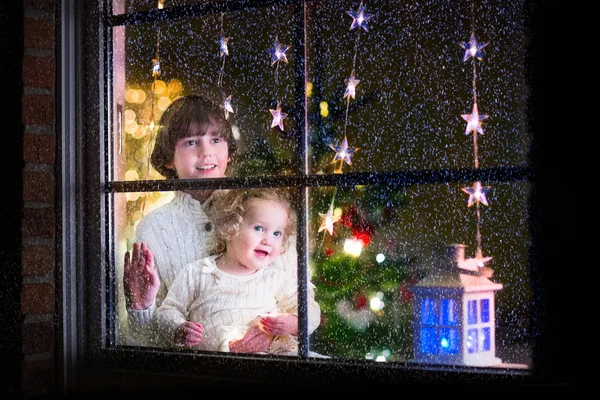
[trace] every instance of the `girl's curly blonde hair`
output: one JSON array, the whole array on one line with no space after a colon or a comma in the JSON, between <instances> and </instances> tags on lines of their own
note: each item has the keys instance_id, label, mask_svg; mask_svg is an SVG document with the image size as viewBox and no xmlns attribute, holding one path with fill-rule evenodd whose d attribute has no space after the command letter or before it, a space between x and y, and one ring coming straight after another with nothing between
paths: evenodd
<instances>
[{"instance_id":1,"label":"girl's curly blonde hair","mask_svg":"<svg viewBox=\"0 0 600 400\"><path fill-rule=\"evenodd\" d=\"M235 238L239 233L243 219L249 208L250 200L255 199L272 200L280 203L285 206L288 212L288 219L285 230L283 233L283 239L282 254L286 251L289 236L295 234L297 227L297 221L295 212L292 208L291 201L286 192L278 188L253 188L249 189L239 190L232 189L217 197L213 202L211 210L211 216L215 229L215 235L216 239L213 244L211 254L220 254L226 251L226 241Z\"/></svg>"}]
</instances>

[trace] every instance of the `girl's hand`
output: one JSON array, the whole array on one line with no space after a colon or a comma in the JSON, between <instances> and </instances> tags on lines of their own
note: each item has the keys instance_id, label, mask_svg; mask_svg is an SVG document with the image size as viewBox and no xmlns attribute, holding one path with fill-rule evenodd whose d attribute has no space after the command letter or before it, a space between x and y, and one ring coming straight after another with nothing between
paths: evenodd
<instances>
[{"instance_id":1,"label":"girl's hand","mask_svg":"<svg viewBox=\"0 0 600 400\"><path fill-rule=\"evenodd\" d=\"M298 329L298 317L292 314L286 313L270 313L261 315L259 325L264 332L275 336L288 334L297 335Z\"/></svg>"},{"instance_id":2,"label":"girl's hand","mask_svg":"<svg viewBox=\"0 0 600 400\"><path fill-rule=\"evenodd\" d=\"M128 250L124 256L124 276L123 281L127 307L132 309L139 310L147 309L153 302L159 290L160 283L157 271L154 266L154 262L152 252L148 249L146 244L142 243L140 248L139 244L134 242L132 258Z\"/></svg>"},{"instance_id":3,"label":"girl's hand","mask_svg":"<svg viewBox=\"0 0 600 400\"><path fill-rule=\"evenodd\" d=\"M174 334L174 343L180 345L191 347L199 343L201 339L203 333L203 329L202 325L196 322L190 321L186 321L177 328Z\"/></svg>"},{"instance_id":4,"label":"girl's hand","mask_svg":"<svg viewBox=\"0 0 600 400\"><path fill-rule=\"evenodd\" d=\"M251 325L244 333L242 337L229 342L229 346L230 352L249 353L266 352L274 338L273 336L266 333L257 325Z\"/></svg>"}]
</instances>

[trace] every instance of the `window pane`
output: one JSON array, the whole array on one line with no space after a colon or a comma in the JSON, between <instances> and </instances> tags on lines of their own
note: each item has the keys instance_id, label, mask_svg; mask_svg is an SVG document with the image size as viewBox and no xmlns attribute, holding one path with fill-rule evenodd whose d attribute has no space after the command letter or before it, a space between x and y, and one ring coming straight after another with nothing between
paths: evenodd
<instances>
[{"instance_id":1,"label":"window pane","mask_svg":"<svg viewBox=\"0 0 600 400\"><path fill-rule=\"evenodd\" d=\"M478 331L477 327L472 329L468 329L467 334L467 349L468 353L475 353L479 352L478 341Z\"/></svg>"},{"instance_id":2,"label":"window pane","mask_svg":"<svg viewBox=\"0 0 600 400\"><path fill-rule=\"evenodd\" d=\"M458 330L456 329L449 329L445 328L441 329L440 350L441 354L457 354L459 350L459 346L460 344Z\"/></svg>"},{"instance_id":3,"label":"window pane","mask_svg":"<svg viewBox=\"0 0 600 400\"><path fill-rule=\"evenodd\" d=\"M131 252L134 242L144 242L152 252L153 264L158 272L161 286L156 298L156 306L164 306L174 296L169 304L173 313L179 312L205 326L205 337L216 336L216 330L210 331L211 321L229 321L219 337L241 335L246 327L258 321L263 314L276 312L298 314L296 231L295 221L292 217L295 212L295 188L277 189L287 194L291 208L281 202L270 189L252 189L217 191L203 203L196 202L188 193L172 192L119 193L114 194L116 238L117 248L114 261L119 318L116 324L117 344L170 347L174 345L170 337L158 337L151 327L135 320L142 317L143 312L127 314L123 285L125 251ZM228 264L216 266L212 260L206 261L206 256L223 254L225 248L215 248L218 227L225 225L230 233L240 232L227 241L227 256L250 268L258 268L261 272L247 273L238 269L227 269ZM297 350L297 341L287 335L279 335L287 338L280 338L269 347L269 351L282 355L293 355ZM308 297L308 325L310 333L319 327L320 311L311 286ZM236 207L229 206L215 217L210 211L232 199L223 197L226 192L240 196ZM257 206L244 200L248 197L264 199L261 214L250 214ZM244 216L243 223L238 225L238 219L230 216L234 210ZM178 274L188 274L181 285L176 282ZM198 264L199 259L204 259L202 268L191 268L189 264ZM243 204L245 212L235 208ZM208 350L201 346L194 349Z\"/></svg>"},{"instance_id":4,"label":"window pane","mask_svg":"<svg viewBox=\"0 0 600 400\"><path fill-rule=\"evenodd\" d=\"M482 123L484 135L479 135L478 161L482 167L512 166L527 166L530 141L528 134L526 110L529 91L525 75L525 48L522 1L515 1L479 4L472 7L472 2L440 1L428 2L406 1L398 2L376 1L362 2L371 18L366 21L367 31L359 27L351 29L352 18L345 12L358 10L359 1L307 2L307 46L308 80L311 86L308 107L312 172L332 173L340 165L332 164L335 154L330 145L342 145L345 135L349 148L358 148L352 157L352 165L343 165L342 172L357 172L472 168L474 164L473 134L465 135L467 123L460 115L472 113L475 84L480 114L490 115ZM483 50L483 62L477 62L475 83L472 59L462 62L466 50L458 44L468 42L472 29L480 42L490 42ZM355 97L346 96L350 76L356 77Z\"/></svg>"},{"instance_id":5,"label":"window pane","mask_svg":"<svg viewBox=\"0 0 600 400\"><path fill-rule=\"evenodd\" d=\"M459 309L457 308L458 304L454 299L444 299L442 302L442 325L457 325L459 322Z\"/></svg>"},{"instance_id":6,"label":"window pane","mask_svg":"<svg viewBox=\"0 0 600 400\"><path fill-rule=\"evenodd\" d=\"M404 295L410 286L439 273L435 266L444 260L446 245L463 241L467 245L465 257L476 263L477 242L480 237L486 267L494 270L490 280L503 284L503 288L496 292L496 321L502 341L508 346L514 338L504 330L516 321L523 327L521 334L532 340L528 326L531 305L530 278L527 269L531 236L527 220L528 183L499 183L490 196L489 206L479 205L479 224L476 207L467 205L468 196L461 190L464 184L413 185L405 188L379 185L310 188L309 211L310 267L324 321L313 335L312 345L316 351L339 357L363 358L365 354L391 349L391 359L411 358L413 344L412 319L414 308L411 297ZM428 294L421 298L421 324L440 324L440 299ZM451 280L437 280L445 291L450 284L458 287L473 278L468 274L462 282L457 268ZM460 316L446 310L445 324L458 324ZM432 293L441 292L432 288Z\"/></svg>"},{"instance_id":7,"label":"window pane","mask_svg":"<svg viewBox=\"0 0 600 400\"><path fill-rule=\"evenodd\" d=\"M270 7L192 18L138 24L113 28L114 110L115 176L117 180L162 179L149 162L161 115L174 99L190 94L201 94L221 106L231 125L237 142L238 156L228 169L229 175L243 176L288 175L296 169L296 137L300 128L297 123L296 113L295 67L299 56L295 47L292 25L294 8L290 6L280 6L275 9ZM272 52L277 47L286 56L272 63ZM274 115L270 110L282 112L281 123L274 124ZM220 38L226 38L227 53L222 51ZM224 107L227 100L230 107Z\"/></svg>"},{"instance_id":8,"label":"window pane","mask_svg":"<svg viewBox=\"0 0 600 400\"><path fill-rule=\"evenodd\" d=\"M477 301L475 300L469 300L467 304L467 311L468 315L467 319L467 323L471 325L471 324L475 324L478 322L477 307Z\"/></svg>"},{"instance_id":9,"label":"window pane","mask_svg":"<svg viewBox=\"0 0 600 400\"><path fill-rule=\"evenodd\" d=\"M489 322L490 316L490 300L488 299L482 299L481 302L481 323L485 323Z\"/></svg>"}]
</instances>

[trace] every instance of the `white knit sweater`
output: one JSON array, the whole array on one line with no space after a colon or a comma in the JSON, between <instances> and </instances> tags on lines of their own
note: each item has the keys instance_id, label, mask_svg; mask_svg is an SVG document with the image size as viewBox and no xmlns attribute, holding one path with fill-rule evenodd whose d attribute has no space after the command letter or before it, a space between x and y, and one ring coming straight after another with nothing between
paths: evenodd
<instances>
[{"instance_id":1,"label":"white knit sweater","mask_svg":"<svg viewBox=\"0 0 600 400\"><path fill-rule=\"evenodd\" d=\"M206 257L208 246L214 238L214 233L207 212L213 201L218 201L218 197L225 192L216 191L202 204L186 192L176 192L172 201L152 211L139 222L136 228L136 243L145 242L153 254L160 281L160 287L154 303L148 308L144 310L137 310L127 309L128 319L128 336L125 341L129 344L143 346L161 346L168 345L169 341L165 341L158 331L156 324L156 309L161 305L177 275L186 265ZM297 264L297 256L295 239L291 239L286 251L272 265L283 270L290 275L291 282L296 282ZM308 297L314 300L314 286L309 283Z\"/></svg>"},{"instance_id":2,"label":"white knit sweater","mask_svg":"<svg viewBox=\"0 0 600 400\"><path fill-rule=\"evenodd\" d=\"M248 326L257 322L260 314L280 312L298 314L297 283L289 280L289 276L279 268L269 267L260 270L251 275L234 275L220 270L217 266L215 260L218 256L210 256L188 265L178 276L157 312L158 325L165 337L173 338L176 328L186 321L199 322L203 327L202 339L195 349L213 351L229 351L229 341L240 337ZM269 349L268 353L292 353L297 351L297 338L292 335L283 335L277 337ZM309 299L309 334L318 327L320 320L320 311L317 303Z\"/></svg>"}]
</instances>

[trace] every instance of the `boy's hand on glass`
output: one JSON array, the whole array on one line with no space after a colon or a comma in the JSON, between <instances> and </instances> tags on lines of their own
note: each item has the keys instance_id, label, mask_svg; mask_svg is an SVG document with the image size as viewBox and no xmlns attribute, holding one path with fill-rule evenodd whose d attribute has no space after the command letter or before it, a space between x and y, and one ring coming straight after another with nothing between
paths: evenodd
<instances>
[{"instance_id":1,"label":"boy's hand on glass","mask_svg":"<svg viewBox=\"0 0 600 400\"><path fill-rule=\"evenodd\" d=\"M175 344L191 347L199 343L202 337L203 332L203 328L201 324L196 322L190 321L186 321L177 328L174 334L174 340Z\"/></svg>"},{"instance_id":2,"label":"boy's hand on glass","mask_svg":"<svg viewBox=\"0 0 600 400\"><path fill-rule=\"evenodd\" d=\"M250 326L244 333L242 337L233 340L229 342L229 348L231 352L247 353L266 352L274 338L273 336L266 333L259 326L255 324Z\"/></svg>"},{"instance_id":3,"label":"boy's hand on glass","mask_svg":"<svg viewBox=\"0 0 600 400\"><path fill-rule=\"evenodd\" d=\"M259 325L264 332L275 336L288 334L297 335L298 331L298 316L288 313L269 313L267 314L262 314Z\"/></svg>"},{"instance_id":4,"label":"boy's hand on glass","mask_svg":"<svg viewBox=\"0 0 600 400\"><path fill-rule=\"evenodd\" d=\"M159 290L160 284L158 273L154 265L154 261L152 253L144 242L139 247L138 243L134 243L132 254L127 251L124 257L124 276L123 281L127 307L137 310L147 309L153 302Z\"/></svg>"}]
</instances>

